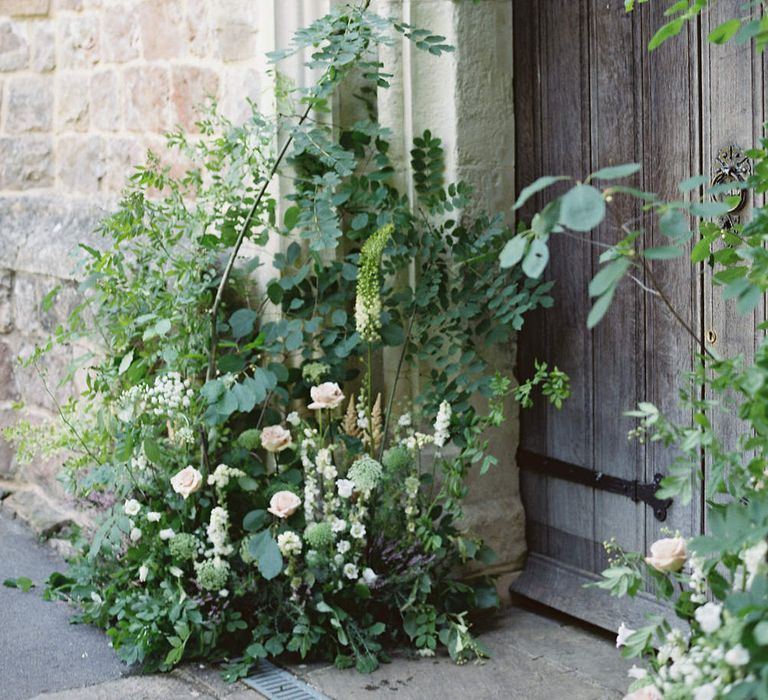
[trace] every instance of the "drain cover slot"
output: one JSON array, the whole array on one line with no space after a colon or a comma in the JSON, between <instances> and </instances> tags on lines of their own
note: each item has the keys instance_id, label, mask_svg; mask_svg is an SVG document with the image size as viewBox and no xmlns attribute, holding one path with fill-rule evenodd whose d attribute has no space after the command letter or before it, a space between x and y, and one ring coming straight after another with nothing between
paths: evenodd
<instances>
[{"instance_id":1,"label":"drain cover slot","mask_svg":"<svg viewBox=\"0 0 768 700\"><path fill-rule=\"evenodd\" d=\"M320 693L292 674L264 660L260 660L257 665L253 674L247 678L243 679L243 682L270 700L331 700L326 696Z\"/></svg>"}]
</instances>

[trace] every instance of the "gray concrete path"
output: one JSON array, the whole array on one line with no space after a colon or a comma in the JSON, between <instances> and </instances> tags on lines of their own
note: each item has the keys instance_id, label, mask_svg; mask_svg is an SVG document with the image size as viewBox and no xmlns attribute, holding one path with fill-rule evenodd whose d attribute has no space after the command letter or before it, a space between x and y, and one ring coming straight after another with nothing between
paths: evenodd
<instances>
[{"instance_id":1,"label":"gray concrete path","mask_svg":"<svg viewBox=\"0 0 768 700\"><path fill-rule=\"evenodd\" d=\"M480 664L455 665L447 656L424 659L398 657L369 676L365 676L320 665L297 666L290 668L307 682L334 700L513 700L611 700L623 697L628 685L627 671L631 664L621 657L610 639L581 628L517 607L507 609L496 618L492 628L483 631L482 642L493 653L493 658Z\"/></svg>"},{"instance_id":2,"label":"gray concrete path","mask_svg":"<svg viewBox=\"0 0 768 700\"><path fill-rule=\"evenodd\" d=\"M92 627L68 624L73 611L63 603L42 600L43 582L52 571L63 570L66 565L21 524L0 513L0 581L26 575L38 585L28 593L0 585L0 700L171 700L188 698L198 700L258 700L262 696L241 684L225 685L214 668L192 663L165 675L143 676L133 673L119 661L102 632ZM560 700L607 700L621 697L627 685L626 671L629 665L619 656L610 640L575 626L515 606L502 612L482 633L482 642L493 652L493 658L481 665L456 666L446 657L419 659L403 655L366 677L352 670L340 671L327 665L293 665L290 670L333 700Z\"/></svg>"},{"instance_id":3,"label":"gray concrete path","mask_svg":"<svg viewBox=\"0 0 768 700\"><path fill-rule=\"evenodd\" d=\"M172 700L187 698L198 700L257 700L262 697L241 684L227 685L219 677L217 671L199 664L190 664L166 675L140 676L120 662L103 633L94 627L68 623L74 611L64 603L43 601L43 584L52 571L65 571L66 564L54 555L50 548L40 544L26 527L4 515L0 515L0 582L9 578L28 577L38 584L29 593L0 585L0 700Z\"/></svg>"}]
</instances>

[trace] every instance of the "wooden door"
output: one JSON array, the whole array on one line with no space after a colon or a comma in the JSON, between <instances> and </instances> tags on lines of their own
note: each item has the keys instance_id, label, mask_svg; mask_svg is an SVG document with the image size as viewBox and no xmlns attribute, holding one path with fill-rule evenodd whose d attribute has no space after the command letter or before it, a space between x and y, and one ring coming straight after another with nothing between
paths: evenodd
<instances>
[{"instance_id":1,"label":"wooden door","mask_svg":"<svg viewBox=\"0 0 768 700\"><path fill-rule=\"evenodd\" d=\"M622 415L639 401L651 401L668 414L686 420L677 404L677 392L691 366L696 344L659 302L634 283L624 281L607 316L593 332L587 331L588 283L597 269L601 244L618 241L617 223L644 216L635 204L616 200L615 217L590 235L553 235L548 278L555 280L555 307L531 319L520 339L519 377L531 376L535 357L557 365L572 377L572 397L560 411L540 402L522 415L521 484L527 516L529 559L525 573L512 588L518 592L607 628L615 628L619 620L638 625L644 613L657 607L649 595L632 604L582 586L608 565L602 542L614 536L627 549L643 551L668 528L688 536L703 530L703 494L697 493L688 507L673 502L662 522L646 503L632 501L633 482L646 485L665 472L670 453L655 443L648 445L626 439L634 421ZM584 175L604 166L637 161L644 169L629 183L668 198L680 197L676 184L693 175L711 172L718 149L734 143L748 149L756 143L766 113L763 97L764 66L749 45L708 46L705 36L725 18L738 15L742 0L720 0L709 15L648 55L648 41L665 20L662 14L668 3L651 2L628 16L621 0L514 0L514 27L517 190L544 174ZM713 339L720 353L753 352L755 344L755 318L741 318L726 310L707 282L707 272L681 260L654 263L655 273L669 299L700 336ZM583 476L601 474L629 482L627 494L607 491ZM647 220L645 246L665 245L653 219ZM734 433L739 428L735 422L724 427Z\"/></svg>"}]
</instances>

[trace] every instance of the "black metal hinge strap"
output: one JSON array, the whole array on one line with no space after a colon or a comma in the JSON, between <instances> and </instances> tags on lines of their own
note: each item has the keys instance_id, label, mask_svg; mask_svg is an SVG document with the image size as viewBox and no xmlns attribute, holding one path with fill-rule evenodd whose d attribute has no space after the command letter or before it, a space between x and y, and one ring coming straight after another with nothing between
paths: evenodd
<instances>
[{"instance_id":1,"label":"black metal hinge strap","mask_svg":"<svg viewBox=\"0 0 768 700\"><path fill-rule=\"evenodd\" d=\"M655 473L653 483L642 483L637 480L627 480L549 457L543 456L521 448L518 452L518 466L522 469L539 473L546 476L581 484L585 486L625 496L636 502L643 502L652 507L657 520L662 521L666 520L668 510L673 503L672 499L658 499L655 495L659 488L663 476Z\"/></svg>"}]
</instances>

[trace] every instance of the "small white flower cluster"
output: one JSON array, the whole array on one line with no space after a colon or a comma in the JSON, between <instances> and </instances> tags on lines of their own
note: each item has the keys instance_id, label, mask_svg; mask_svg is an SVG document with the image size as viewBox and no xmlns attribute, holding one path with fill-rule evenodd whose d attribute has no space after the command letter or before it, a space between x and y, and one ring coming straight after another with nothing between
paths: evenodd
<instances>
[{"instance_id":1,"label":"small white flower cluster","mask_svg":"<svg viewBox=\"0 0 768 700\"><path fill-rule=\"evenodd\" d=\"M407 531L412 534L416 531L416 518L418 515L418 498L420 483L418 476L412 474L406 478L404 483L405 497L405 501L404 512L406 516L407 526Z\"/></svg>"},{"instance_id":2,"label":"small white flower cluster","mask_svg":"<svg viewBox=\"0 0 768 700\"><path fill-rule=\"evenodd\" d=\"M149 465L149 463L145 453L142 445L138 452L132 456L131 461L131 468L138 471L144 471Z\"/></svg>"},{"instance_id":3,"label":"small white flower cluster","mask_svg":"<svg viewBox=\"0 0 768 700\"><path fill-rule=\"evenodd\" d=\"M144 399L149 410L156 415L166 415L176 413L184 409L189 408L194 397L194 393L188 379L183 380L178 372L170 372L157 378L153 386L144 392Z\"/></svg>"},{"instance_id":4,"label":"small white flower cluster","mask_svg":"<svg viewBox=\"0 0 768 700\"><path fill-rule=\"evenodd\" d=\"M230 467L225 464L219 464L216 468L213 473L209 474L207 481L208 485L214 486L218 489L222 489L226 487L232 478L237 478L245 476L245 473L241 470Z\"/></svg>"},{"instance_id":5,"label":"small white flower cluster","mask_svg":"<svg viewBox=\"0 0 768 700\"><path fill-rule=\"evenodd\" d=\"M216 557L227 556L232 553L232 545L227 544L228 534L229 516L227 511L221 506L212 508L209 524L206 531L208 539L212 546L212 554Z\"/></svg>"},{"instance_id":6,"label":"small white flower cluster","mask_svg":"<svg viewBox=\"0 0 768 700\"><path fill-rule=\"evenodd\" d=\"M279 534L277 538L277 544L282 555L286 557L291 557L299 554L302 550L303 544L301 539L297 533L292 531L286 531Z\"/></svg>"},{"instance_id":7,"label":"small white flower cluster","mask_svg":"<svg viewBox=\"0 0 768 700\"><path fill-rule=\"evenodd\" d=\"M401 439L400 444L411 451L420 450L430 444L434 443L434 437L420 432L414 432Z\"/></svg>"},{"instance_id":8,"label":"small white flower cluster","mask_svg":"<svg viewBox=\"0 0 768 700\"><path fill-rule=\"evenodd\" d=\"M315 474L315 463L310 455L316 446L316 440L318 436L317 431L306 427L300 446L300 457L304 471L305 480L304 493L304 505L305 519L307 523L315 522L315 510L317 501L320 495L320 487Z\"/></svg>"},{"instance_id":9,"label":"small white flower cluster","mask_svg":"<svg viewBox=\"0 0 768 700\"><path fill-rule=\"evenodd\" d=\"M434 442L437 447L443 447L450 439L450 425L452 413L451 405L446 401L442 401L439 407L434 426Z\"/></svg>"},{"instance_id":10,"label":"small white flower cluster","mask_svg":"<svg viewBox=\"0 0 768 700\"><path fill-rule=\"evenodd\" d=\"M707 582L705 573L703 569L703 560L695 556L689 559L690 571L689 587L692 589L691 602L698 604L706 603Z\"/></svg>"},{"instance_id":11,"label":"small white flower cluster","mask_svg":"<svg viewBox=\"0 0 768 700\"><path fill-rule=\"evenodd\" d=\"M768 543L762 538L758 543L747 549L743 552L742 557L743 565L746 573L745 582L745 590L750 590L755 577L768 572L768 562L765 561L768 554Z\"/></svg>"}]
</instances>

